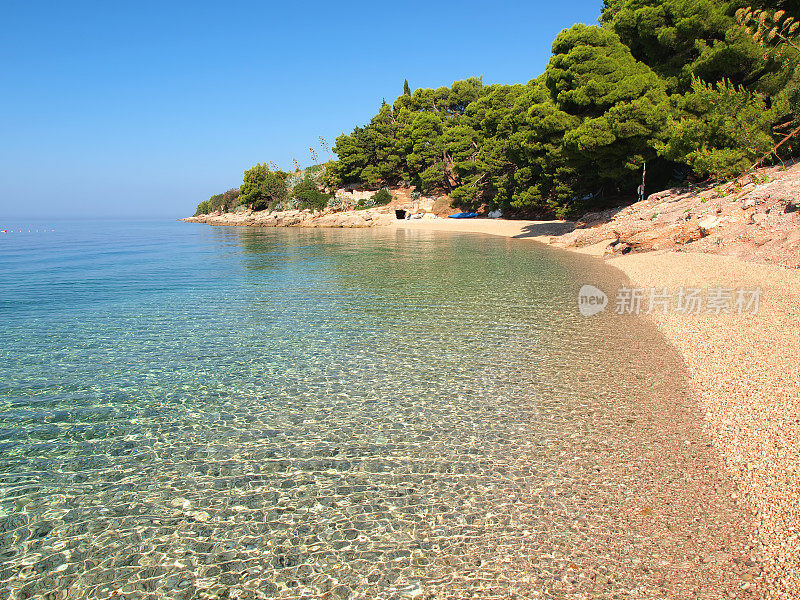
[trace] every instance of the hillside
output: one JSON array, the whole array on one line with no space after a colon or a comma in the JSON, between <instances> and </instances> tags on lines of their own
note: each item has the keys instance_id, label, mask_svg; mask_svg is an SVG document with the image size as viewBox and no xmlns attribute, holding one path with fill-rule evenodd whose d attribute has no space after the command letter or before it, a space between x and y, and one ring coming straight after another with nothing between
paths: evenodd
<instances>
[{"instance_id":1,"label":"hillside","mask_svg":"<svg viewBox=\"0 0 800 600\"><path fill-rule=\"evenodd\" d=\"M690 188L673 188L650 195L646 200L624 207L586 214L577 221L575 231L552 240L555 245L579 248L603 243L606 255L667 249L731 255L749 261L770 263L800 269L800 161L785 167L772 167L761 169L747 176L723 185L703 185Z\"/></svg>"},{"instance_id":2,"label":"hillside","mask_svg":"<svg viewBox=\"0 0 800 600\"><path fill-rule=\"evenodd\" d=\"M405 80L402 94L390 103L384 100L371 120L337 137L332 147L320 137L321 153L309 148L316 170L315 178L296 182L273 163L260 163L245 172L241 188L214 196L197 208L197 214L231 210L240 205L254 210L321 209L336 208L335 189L413 188L416 195L447 196L455 209L493 211L522 218L574 218L590 210L599 211L637 197L636 189L643 181L651 192L707 180L723 181L746 172L754 164L776 164L800 155L800 107L800 6L795 2L743 2L739 0L605 0L598 25L575 24L556 35L545 71L524 83L484 83L483 77L471 77L442 87L413 89ZM332 159L319 165L322 151Z\"/></svg>"}]
</instances>

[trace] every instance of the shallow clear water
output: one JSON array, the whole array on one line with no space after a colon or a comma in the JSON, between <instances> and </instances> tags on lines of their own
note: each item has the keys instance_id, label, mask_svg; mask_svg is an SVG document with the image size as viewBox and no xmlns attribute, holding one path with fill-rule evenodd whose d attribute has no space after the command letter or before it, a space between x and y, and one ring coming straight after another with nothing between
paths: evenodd
<instances>
[{"instance_id":1,"label":"shallow clear water","mask_svg":"<svg viewBox=\"0 0 800 600\"><path fill-rule=\"evenodd\" d=\"M680 358L648 327L611 317L588 324L575 308L578 287L616 278L588 260L559 254L530 243L483 236L421 232L219 228L179 223L49 223L46 231L0 235L0 597L258 598L531 597L615 597L635 587L662 590L670 568L685 572L692 550L662 551L654 569L635 571L657 534L635 511L687 485L682 442L695 435L684 395ZM684 544L665 526L657 531L670 544Z\"/></svg>"}]
</instances>

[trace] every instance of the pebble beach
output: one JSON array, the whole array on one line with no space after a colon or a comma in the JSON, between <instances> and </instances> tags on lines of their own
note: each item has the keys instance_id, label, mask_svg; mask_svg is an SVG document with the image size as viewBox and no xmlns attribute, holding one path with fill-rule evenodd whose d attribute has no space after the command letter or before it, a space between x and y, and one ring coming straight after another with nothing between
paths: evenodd
<instances>
[{"instance_id":1,"label":"pebble beach","mask_svg":"<svg viewBox=\"0 0 800 600\"><path fill-rule=\"evenodd\" d=\"M684 358L694 396L705 416L705 424L737 486L736 499L752 509L761 551L766 560L763 577L765 598L791 599L800 597L800 383L800 365L797 352L800 347L800 272L767 265L758 265L716 255L684 252L628 255L609 261L638 285L674 288L687 285L763 288L763 305L757 316L654 314L650 316Z\"/></svg>"}]
</instances>

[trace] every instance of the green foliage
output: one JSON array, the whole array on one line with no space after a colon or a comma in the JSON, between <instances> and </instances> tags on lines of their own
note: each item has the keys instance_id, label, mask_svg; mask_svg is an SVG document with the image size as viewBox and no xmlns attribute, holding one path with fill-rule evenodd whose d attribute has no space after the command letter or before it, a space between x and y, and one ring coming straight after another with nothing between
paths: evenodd
<instances>
[{"instance_id":1,"label":"green foliage","mask_svg":"<svg viewBox=\"0 0 800 600\"><path fill-rule=\"evenodd\" d=\"M311 183L289 179L293 202L315 207L332 202L319 186L334 190L350 184L373 190L402 183L414 185L418 193L448 193L456 206L468 209L502 207L503 212L565 216L602 207L620 199L633 200L646 162L648 190L654 191L674 179L673 174L721 178L739 174L800 122L800 0L756 0L749 8L744 0L604 0L600 26L576 25L559 33L552 46L553 54L544 74L526 84L485 86L481 78L467 78L448 87L411 89L406 79L402 93L392 104L382 102L370 122L336 138L333 150L338 158L318 167ZM267 207L288 197L286 175L263 164L246 171L238 202L255 207ZM800 141L791 140L772 155L780 158L800 151ZM216 196L208 200L211 210L225 209L231 202Z\"/></svg>"},{"instance_id":2,"label":"green foliage","mask_svg":"<svg viewBox=\"0 0 800 600\"><path fill-rule=\"evenodd\" d=\"M391 107L383 106L369 125L337 139L338 170L344 183L360 183L373 188L402 179L414 182L418 189L430 194L440 189L450 195L457 206L473 209L485 203L512 211L551 213L568 211L588 195L636 188L635 180L643 162L657 157L653 142L659 139L666 117L667 96L664 83L650 68L635 60L613 31L581 24L561 33L554 44L554 54L545 76L526 85L484 86L478 78L455 83L449 88L415 90L410 101L401 97Z\"/></svg>"},{"instance_id":3,"label":"green foliage","mask_svg":"<svg viewBox=\"0 0 800 600\"><path fill-rule=\"evenodd\" d=\"M747 31L737 25L732 12L742 3L720 0L606 0L602 16L604 24L619 35L623 43L629 47L634 57L648 65L665 80L670 91L681 92L688 90L694 76L712 84L725 79L737 85L746 85L768 93L771 78L780 68L780 62L763 53Z\"/></svg>"},{"instance_id":4,"label":"green foliage","mask_svg":"<svg viewBox=\"0 0 800 600\"><path fill-rule=\"evenodd\" d=\"M213 195L207 200L199 204L195 216L199 214L209 214L215 212L229 212L237 206L240 193L238 188L233 188L224 193Z\"/></svg>"},{"instance_id":5,"label":"green foliage","mask_svg":"<svg viewBox=\"0 0 800 600\"><path fill-rule=\"evenodd\" d=\"M667 97L663 81L647 66L637 61L615 33L598 27L577 25L560 33L553 45L554 54L545 76L545 82L558 109L580 119L580 123L565 132L563 140L565 159L562 166L577 174L573 192L580 195L609 187L633 187L644 162L655 158L654 142L661 134L666 118Z\"/></svg>"},{"instance_id":6,"label":"green foliage","mask_svg":"<svg viewBox=\"0 0 800 600\"><path fill-rule=\"evenodd\" d=\"M210 214L213 210L210 201L206 200L199 203L196 210L194 216L197 216L205 214Z\"/></svg>"},{"instance_id":7,"label":"green foliage","mask_svg":"<svg viewBox=\"0 0 800 600\"><path fill-rule=\"evenodd\" d=\"M362 182L361 173L368 163L375 160L374 152L367 128L356 127L350 135L342 135L336 138L333 152L337 154L338 161L331 173L335 173L340 185Z\"/></svg>"},{"instance_id":8,"label":"green foliage","mask_svg":"<svg viewBox=\"0 0 800 600\"><path fill-rule=\"evenodd\" d=\"M665 143L660 145L660 153L669 159L688 164L700 176L720 179L733 177L745 171L757 157L768 151L774 142L770 133L772 115L761 97L729 82L722 82L712 86L695 78L691 91L684 95L674 97L675 113L668 126L669 134Z\"/></svg>"},{"instance_id":9,"label":"green foliage","mask_svg":"<svg viewBox=\"0 0 800 600\"><path fill-rule=\"evenodd\" d=\"M408 181L424 193L448 193L456 206L472 209L482 205L503 208L505 213L543 213L563 215L600 207L615 197L633 198L646 162L649 190L667 184L684 164L701 177L725 177L740 173L758 153L769 151L776 131L785 133L800 116L800 53L789 52L799 31L800 5L796 0L758 1L753 9L744 9L742 0L605 0L600 26L576 25L559 33L553 44L553 55L544 75L524 85L486 85L475 77L442 88L405 90L390 106L384 103L369 124L337 139L335 150L339 158L329 169L329 181L373 188ZM780 151L784 154L799 150L788 142Z\"/></svg>"},{"instance_id":10,"label":"green foliage","mask_svg":"<svg viewBox=\"0 0 800 600\"><path fill-rule=\"evenodd\" d=\"M612 31L598 27L579 24L561 32L553 44L553 54L545 75L545 83L559 108L577 116L592 118L600 117L610 109L622 102L627 102L647 96L657 102L663 95L663 85L655 73L645 65L636 61L629 50Z\"/></svg>"},{"instance_id":11,"label":"green foliage","mask_svg":"<svg viewBox=\"0 0 800 600\"><path fill-rule=\"evenodd\" d=\"M271 171L267 163L259 163L244 172L244 178L241 186L239 199L241 204L248 206L254 210L263 210L278 202L285 200L288 196L288 188L286 184L287 173L280 171Z\"/></svg>"},{"instance_id":12,"label":"green foliage","mask_svg":"<svg viewBox=\"0 0 800 600\"><path fill-rule=\"evenodd\" d=\"M373 201L375 206L381 206L389 204L392 200L392 194L385 188L383 188L378 191L369 198Z\"/></svg>"},{"instance_id":13,"label":"green foliage","mask_svg":"<svg viewBox=\"0 0 800 600\"><path fill-rule=\"evenodd\" d=\"M213 212L229 212L235 208L238 204L239 197L240 193L238 188L228 190L224 193L214 195L209 198L209 202Z\"/></svg>"},{"instance_id":14,"label":"green foliage","mask_svg":"<svg viewBox=\"0 0 800 600\"><path fill-rule=\"evenodd\" d=\"M292 188L291 197L296 200L296 206L299 208L306 208L314 210L322 210L327 206L332 194L323 193L319 188L311 175L307 173L305 177Z\"/></svg>"},{"instance_id":15,"label":"green foliage","mask_svg":"<svg viewBox=\"0 0 800 600\"><path fill-rule=\"evenodd\" d=\"M778 133L788 135L800 122L800 2L791 0L784 2L778 2L769 8L779 8L775 12L756 7L745 7L736 11L736 19L752 36L753 40L761 46L766 54L781 60L784 68L777 78L778 90L770 99ZM782 145L776 156L791 156L799 150L797 139L793 138Z\"/></svg>"}]
</instances>

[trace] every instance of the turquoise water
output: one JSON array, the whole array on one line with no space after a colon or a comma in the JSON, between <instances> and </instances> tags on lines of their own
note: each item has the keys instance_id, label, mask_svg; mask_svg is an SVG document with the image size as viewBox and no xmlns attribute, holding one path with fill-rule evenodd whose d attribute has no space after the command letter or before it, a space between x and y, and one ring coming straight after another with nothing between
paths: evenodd
<instances>
[{"instance_id":1,"label":"turquoise water","mask_svg":"<svg viewBox=\"0 0 800 600\"><path fill-rule=\"evenodd\" d=\"M227 228L168 222L99 222L24 224L24 233L0 234L0 598L346 598L579 597L616 597L629 582L656 590L686 553L641 574L632 566L651 541L649 525L624 517L646 494L673 494L673 489L650 477L660 465L635 461L636 449L650 439L678 471L658 415L641 418L652 396L674 407L682 393L682 364L662 339L646 328L607 320L588 325L575 306L579 286L616 277L584 259L554 253L532 243L482 236L385 230L315 230ZM659 355L659 361L618 361L617 349L639 343ZM690 427L675 416L677 448Z\"/></svg>"}]
</instances>

